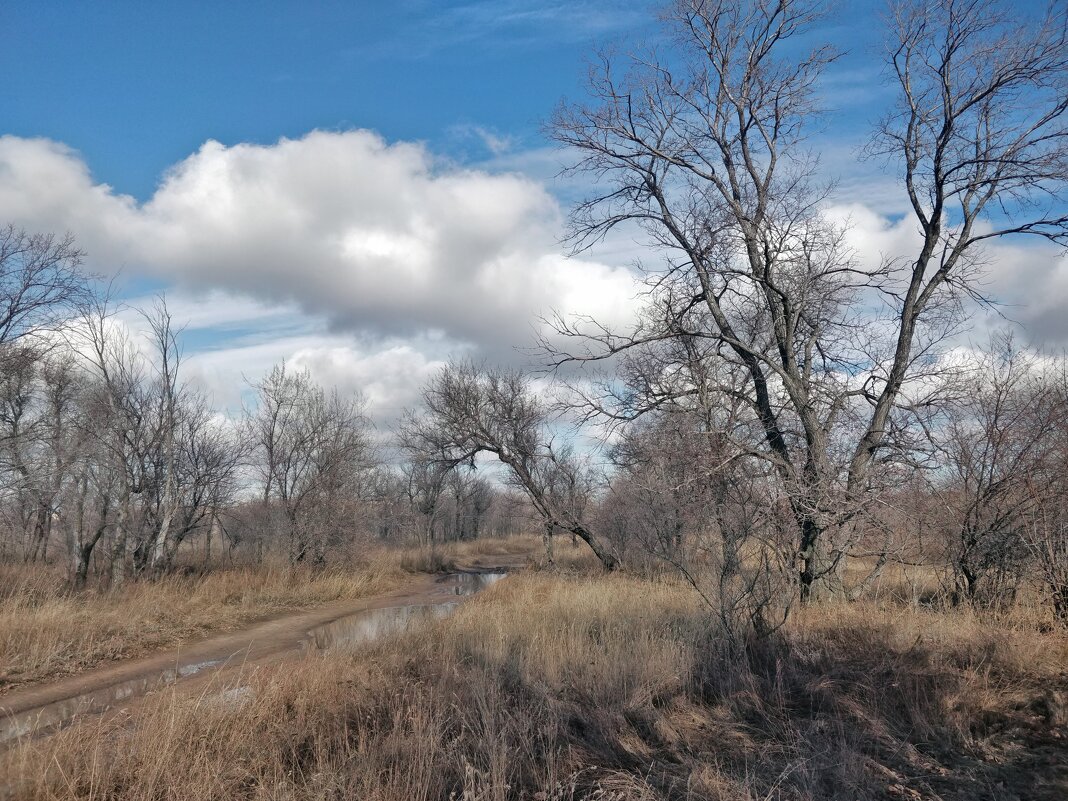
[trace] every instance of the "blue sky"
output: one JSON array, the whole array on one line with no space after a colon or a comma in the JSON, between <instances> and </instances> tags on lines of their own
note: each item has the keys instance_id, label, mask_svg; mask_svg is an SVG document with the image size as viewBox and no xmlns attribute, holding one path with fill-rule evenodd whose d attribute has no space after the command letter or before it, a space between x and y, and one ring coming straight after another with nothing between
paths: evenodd
<instances>
[{"instance_id":1,"label":"blue sky","mask_svg":"<svg viewBox=\"0 0 1068 801\"><path fill-rule=\"evenodd\" d=\"M564 159L542 136L541 125L562 97L581 98L584 63L597 44L655 37L655 19L647 4L601 0L566 2L396 0L392 2L13 2L0 2L0 220L36 229L71 231L100 273L119 271L131 302L165 289L177 319L186 321L189 368L224 408L239 404L243 378L255 378L283 357L345 390L364 391L377 418L385 421L414 400L419 383L451 354L470 354L497 361L514 360L548 311L589 312L623 324L634 311L635 285L627 265L640 251L633 241L616 242L580 259L565 259L559 240L567 204L580 189L552 179ZM908 245L911 234L900 218L904 197L878 165L857 163L855 153L891 96L881 80L878 2L843 3L810 39L831 42L846 52L819 87L829 112L816 142L828 174L840 177L839 212L857 221L856 248L868 260ZM1031 265L1032 280L1050 283L1049 299L1068 286L1061 263L1012 252L1002 261Z\"/></svg>"},{"instance_id":2,"label":"blue sky","mask_svg":"<svg viewBox=\"0 0 1068 801\"><path fill-rule=\"evenodd\" d=\"M401 2L95 2L41 2L3 4L0 103L3 132L26 136L45 136L78 148L99 178L143 200L150 195L161 172L211 137L223 142L271 142L283 136L296 137L312 129L371 128L391 140L425 140L441 152L462 158L481 155L480 143L464 133L474 124L531 145L539 138L539 124L563 94L574 93L591 41L646 27L649 17L637 3Z\"/></svg>"},{"instance_id":3,"label":"blue sky","mask_svg":"<svg viewBox=\"0 0 1068 801\"><path fill-rule=\"evenodd\" d=\"M539 126L562 96L580 96L584 62L595 43L648 36L656 30L650 5L639 2L520 2L516 0L445 2L418 0L335 2L94 2L38 0L0 6L3 46L0 50L0 124L4 133L51 138L77 148L98 178L142 200L150 196L164 170L210 138L229 144L247 142L268 143L315 129L371 128L390 140L426 140L436 152L467 160L486 156L484 144L470 132L476 126L524 148L542 144ZM842 6L849 18L823 32L848 53L828 78L829 101L836 108L835 125L851 133L865 125L875 111L872 60L875 25L857 23L876 12L863 1Z\"/></svg>"}]
</instances>

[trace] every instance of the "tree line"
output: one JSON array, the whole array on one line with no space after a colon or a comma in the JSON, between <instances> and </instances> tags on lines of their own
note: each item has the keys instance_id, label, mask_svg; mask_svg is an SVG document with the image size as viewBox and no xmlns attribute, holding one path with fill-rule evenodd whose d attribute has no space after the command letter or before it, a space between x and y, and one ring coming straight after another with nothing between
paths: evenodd
<instances>
[{"instance_id":1,"label":"tree line","mask_svg":"<svg viewBox=\"0 0 1068 801\"><path fill-rule=\"evenodd\" d=\"M279 557L295 562L323 563L333 556L374 541L424 544L518 531L529 513L522 499L469 470L442 471L416 457L398 461L364 413L362 400L319 386L308 373L282 364L248 386L249 408L236 417L219 413L201 390L185 380L181 333L162 297L146 309L126 309L80 269L82 256L71 240L30 233L9 226L0 231L0 302L5 306L0 327L0 557L9 561L66 563L72 585L80 588L93 574L113 588L132 577L147 579L189 566L177 557L195 541L200 552L250 560Z\"/></svg>"}]
</instances>

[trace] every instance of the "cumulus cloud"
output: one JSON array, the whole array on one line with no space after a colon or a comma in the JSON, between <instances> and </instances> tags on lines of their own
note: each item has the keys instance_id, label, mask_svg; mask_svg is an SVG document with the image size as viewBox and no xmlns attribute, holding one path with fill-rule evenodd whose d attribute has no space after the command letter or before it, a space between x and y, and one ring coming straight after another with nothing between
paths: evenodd
<instances>
[{"instance_id":1,"label":"cumulus cloud","mask_svg":"<svg viewBox=\"0 0 1068 801\"><path fill-rule=\"evenodd\" d=\"M447 354L434 347L417 341L395 340L367 342L347 336L324 333L304 333L282 336L252 337L229 343L224 347L200 350L192 354L184 365L187 377L208 390L217 406L234 412L250 397L249 382L254 382L282 360L295 370L308 370L319 383L346 395L360 394L366 402L368 414L377 423L388 426L403 409L417 404L420 388L431 375L444 364Z\"/></svg>"},{"instance_id":2,"label":"cumulus cloud","mask_svg":"<svg viewBox=\"0 0 1068 801\"><path fill-rule=\"evenodd\" d=\"M382 422L416 400L419 386L449 354L464 353L498 362L518 358L515 348L530 343L539 318L553 312L586 313L622 323L631 315L637 288L630 271L589 260L563 258L558 243L560 208L542 183L513 171L467 169L439 161L418 143L388 143L369 131L317 132L268 145L208 143L166 172L153 196L141 202L95 179L78 153L50 140L0 136L0 218L34 230L71 231L97 271L119 270L164 282L175 321L186 326L188 376L208 389L222 407L238 408L247 384L284 358L297 369L308 368L322 383L365 394L371 414ZM130 311L124 322L136 330L141 321ZM130 306L147 305L149 298L133 298Z\"/></svg>"},{"instance_id":3,"label":"cumulus cloud","mask_svg":"<svg viewBox=\"0 0 1068 801\"><path fill-rule=\"evenodd\" d=\"M455 340L491 348L529 341L531 320L554 309L570 312L587 310L567 304L593 299L601 309L624 309L633 295L633 279L627 270L559 256L559 206L541 184L515 173L497 174L439 163L422 145L408 143L389 144L372 132L358 130L338 133L315 131L300 139L284 139L273 145L223 145L212 140L168 171L154 195L142 204L94 180L84 162L71 150L52 141L0 137L0 217L34 229L71 230L100 270L121 266L194 289L218 288L251 296L269 304L297 304L303 311L325 317L334 328L384 336L411 336L435 330Z\"/></svg>"},{"instance_id":4,"label":"cumulus cloud","mask_svg":"<svg viewBox=\"0 0 1068 801\"><path fill-rule=\"evenodd\" d=\"M1068 259L1064 250L1032 237L1017 236L983 243L971 254L978 259L979 268L974 276L973 289L992 303L991 307L977 311L971 321L974 327L965 334L970 338L984 339L995 329L1016 326L1021 328L1025 339L1042 346L1065 347L1068 343L1068 316L1063 312L1068 303ZM890 217L860 203L833 205L827 212L833 220L848 226L846 240L861 265L867 269L874 269L885 259L914 259L922 244L922 237L917 223L911 214Z\"/></svg>"},{"instance_id":5,"label":"cumulus cloud","mask_svg":"<svg viewBox=\"0 0 1068 801\"><path fill-rule=\"evenodd\" d=\"M418 143L389 143L368 130L318 132L268 145L207 143L165 173L151 198L137 200L96 179L76 151L50 140L0 136L0 218L33 230L71 231L99 271L122 269L133 276L148 276L167 285L175 320L189 323L192 344L188 368L229 409L240 404L245 378L256 378L281 359L311 370L321 382L365 393L373 416L383 421L416 400L419 385L449 354L462 353L496 362L519 358L514 348L529 344L542 316L580 313L621 328L633 318L640 287L625 264L644 251L618 236L596 257L565 259L558 241L561 228L560 203L535 176L559 155L541 151L499 154L479 169L443 162ZM1068 296L1068 261L1051 249L1015 242L988 247L989 293L1007 303L1006 315L1026 323L1046 344L1068 342L1068 325L1061 311ZM873 267L881 258L914 255L919 237L913 220L881 200L866 202L846 191L828 214L850 224L849 241L863 264ZM978 321L987 328L1005 322L994 318Z\"/></svg>"}]
</instances>

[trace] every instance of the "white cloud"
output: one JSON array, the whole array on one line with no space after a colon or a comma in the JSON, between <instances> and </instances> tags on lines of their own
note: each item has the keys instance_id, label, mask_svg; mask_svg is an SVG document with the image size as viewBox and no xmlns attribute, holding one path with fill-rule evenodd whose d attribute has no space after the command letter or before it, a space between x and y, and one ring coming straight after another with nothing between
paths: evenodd
<instances>
[{"instance_id":1,"label":"white cloud","mask_svg":"<svg viewBox=\"0 0 1068 801\"><path fill-rule=\"evenodd\" d=\"M876 270L885 259L893 259L915 255L922 240L917 223L910 214L893 220L873 210L870 206L857 202L830 206L826 212L829 219L838 224L846 227L846 244L855 254L860 266L867 270Z\"/></svg>"},{"instance_id":2,"label":"white cloud","mask_svg":"<svg viewBox=\"0 0 1068 801\"><path fill-rule=\"evenodd\" d=\"M295 325L304 326L307 322L295 304L274 304L262 302L250 297L213 289L205 292L193 294L171 291L165 293L167 307L176 325L187 331L208 331L225 332L229 330L269 325L274 330ZM128 299L125 303L128 308L121 313L126 317L137 316L136 309L147 309L158 300L159 295L147 295Z\"/></svg>"},{"instance_id":3,"label":"white cloud","mask_svg":"<svg viewBox=\"0 0 1068 801\"><path fill-rule=\"evenodd\" d=\"M321 385L335 388L344 395L360 393L366 401L368 413L377 423L388 424L405 408L416 405L421 385L444 363L445 353L437 353L433 343L402 340L362 342L346 336L323 333L303 333L290 336L279 336L233 342L222 348L203 350L191 355L185 364L186 376L208 391L216 404L231 411L237 410L248 396L248 382L255 381L283 360L295 370L308 370Z\"/></svg>"},{"instance_id":4,"label":"white cloud","mask_svg":"<svg viewBox=\"0 0 1068 801\"><path fill-rule=\"evenodd\" d=\"M402 37L382 40L376 47L363 47L345 51L344 55L350 59L405 60L425 58L443 50L477 44L481 49L502 50L512 53L519 49L539 48L552 43L581 43L647 25L650 17L646 10L620 0L573 0L535 4L522 0L476 0L445 8L422 19L413 19Z\"/></svg>"},{"instance_id":5,"label":"white cloud","mask_svg":"<svg viewBox=\"0 0 1068 801\"><path fill-rule=\"evenodd\" d=\"M250 296L266 304L296 304L305 312L324 316L335 328L387 336L411 336L437 330L458 341L495 348L526 342L531 319L582 297L630 296L630 273L582 261L557 261L560 208L540 183L514 173L495 174L438 163L420 144L390 144L368 131L316 132L269 146L242 144L228 147L211 140L168 172L154 195L142 204L94 180L77 154L52 141L0 137L0 217L36 229L71 230L99 269L125 267L195 290L219 289Z\"/></svg>"},{"instance_id":6,"label":"white cloud","mask_svg":"<svg viewBox=\"0 0 1068 801\"><path fill-rule=\"evenodd\" d=\"M480 125L464 123L452 126L449 130L450 135L460 140L471 139L478 141L489 154L495 158L503 157L516 148L518 140L514 137Z\"/></svg>"},{"instance_id":7,"label":"white cloud","mask_svg":"<svg viewBox=\"0 0 1068 801\"><path fill-rule=\"evenodd\" d=\"M321 382L365 393L374 416L382 422L416 400L419 384L452 352L497 361L521 359L514 348L530 344L540 316L584 313L619 327L632 319L639 287L624 264L643 252L624 231L591 256L566 260L561 253L561 207L542 182L519 171L543 172L559 155L544 151L500 153L478 170L442 162L417 143L388 143L372 132L319 132L269 145L207 143L167 172L153 195L142 203L95 180L78 153L50 140L0 136L0 218L35 230L72 231L96 268L149 276L166 284L174 319L191 333L188 369L228 409L240 404L245 377L255 379L281 359L311 370ZM1061 311L1068 296L1068 261L1051 250L1016 242L989 247L990 293L1017 305L1006 310L1047 342L1068 342L1068 326ZM890 205L883 197L867 202L846 191L829 214L852 225L849 240L864 265L873 266L883 257L915 254L918 234L910 216L886 217Z\"/></svg>"},{"instance_id":8,"label":"white cloud","mask_svg":"<svg viewBox=\"0 0 1068 801\"><path fill-rule=\"evenodd\" d=\"M438 161L419 144L390 144L368 131L317 132L271 145L223 145L212 140L168 171L152 197L141 203L95 180L77 152L50 140L0 136L0 218L34 230L71 231L88 254L92 268L163 280L168 287L168 302L176 324L187 326L188 374L212 393L217 403L233 410L240 405L247 379L256 379L281 359L311 370L320 382L365 393L374 416L383 420L416 400L418 387L449 353L463 352L493 361L522 359L514 349L531 343L538 319L555 311L591 313L623 324L630 316L636 289L631 272L588 260L563 258L558 241L561 213L557 202L539 182L513 171L468 169ZM135 329L143 322L127 311L123 320ZM131 306L148 305L148 297L130 300Z\"/></svg>"}]
</instances>

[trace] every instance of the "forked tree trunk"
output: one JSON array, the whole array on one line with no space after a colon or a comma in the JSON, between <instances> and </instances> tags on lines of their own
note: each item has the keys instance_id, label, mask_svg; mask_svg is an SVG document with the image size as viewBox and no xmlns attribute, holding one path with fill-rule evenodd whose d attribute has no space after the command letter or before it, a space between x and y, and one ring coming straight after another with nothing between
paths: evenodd
<instances>
[{"instance_id":1,"label":"forked tree trunk","mask_svg":"<svg viewBox=\"0 0 1068 801\"><path fill-rule=\"evenodd\" d=\"M75 589L80 589L85 586L94 550L107 529L107 517L110 501L109 497L105 494L102 501L98 525L91 535L86 536L84 525L84 494L79 500L77 515L77 528L71 550L72 564L72 583Z\"/></svg>"}]
</instances>

